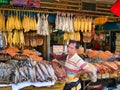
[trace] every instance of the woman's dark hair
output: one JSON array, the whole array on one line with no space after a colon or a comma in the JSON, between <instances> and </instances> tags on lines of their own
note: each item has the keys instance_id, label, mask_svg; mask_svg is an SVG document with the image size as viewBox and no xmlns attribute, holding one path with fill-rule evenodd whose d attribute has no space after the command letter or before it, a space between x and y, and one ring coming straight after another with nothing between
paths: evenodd
<instances>
[{"instance_id":1,"label":"woman's dark hair","mask_svg":"<svg viewBox=\"0 0 120 90\"><path fill-rule=\"evenodd\" d=\"M79 43L79 42L72 40L71 41L70 39L69 44L74 43L76 44L75 48L78 49L79 49L80 44Z\"/></svg>"}]
</instances>

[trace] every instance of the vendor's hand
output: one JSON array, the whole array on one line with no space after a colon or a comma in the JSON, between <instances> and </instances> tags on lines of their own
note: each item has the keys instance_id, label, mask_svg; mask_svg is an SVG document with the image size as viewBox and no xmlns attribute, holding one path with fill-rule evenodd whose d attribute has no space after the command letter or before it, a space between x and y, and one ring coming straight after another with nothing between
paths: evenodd
<instances>
[{"instance_id":1,"label":"vendor's hand","mask_svg":"<svg viewBox=\"0 0 120 90\"><path fill-rule=\"evenodd\" d=\"M56 59L53 59L52 62L60 62Z\"/></svg>"}]
</instances>

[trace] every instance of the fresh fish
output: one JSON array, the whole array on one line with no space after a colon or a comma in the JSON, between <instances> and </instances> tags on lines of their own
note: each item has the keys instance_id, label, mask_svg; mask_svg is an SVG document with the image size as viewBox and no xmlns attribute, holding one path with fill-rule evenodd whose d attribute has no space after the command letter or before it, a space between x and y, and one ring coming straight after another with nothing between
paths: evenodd
<instances>
[{"instance_id":1,"label":"fresh fish","mask_svg":"<svg viewBox=\"0 0 120 90\"><path fill-rule=\"evenodd\" d=\"M36 65L36 72L38 72L41 77L41 78L44 82L45 78L44 76L43 73L38 65Z\"/></svg>"},{"instance_id":2,"label":"fresh fish","mask_svg":"<svg viewBox=\"0 0 120 90\"><path fill-rule=\"evenodd\" d=\"M24 66L24 72L28 80L29 75L27 74L29 74L28 69L28 67L26 66Z\"/></svg>"},{"instance_id":3,"label":"fresh fish","mask_svg":"<svg viewBox=\"0 0 120 90\"><path fill-rule=\"evenodd\" d=\"M19 72L21 76L27 79L27 77L24 72L24 68L22 66L20 69L19 67Z\"/></svg>"},{"instance_id":4,"label":"fresh fish","mask_svg":"<svg viewBox=\"0 0 120 90\"><path fill-rule=\"evenodd\" d=\"M40 75L39 76L39 72L36 72L36 77L37 81L43 81Z\"/></svg>"},{"instance_id":5,"label":"fresh fish","mask_svg":"<svg viewBox=\"0 0 120 90\"><path fill-rule=\"evenodd\" d=\"M51 65L47 64L45 64L46 67L49 73L53 80L57 80L57 78L55 74L54 70Z\"/></svg>"},{"instance_id":6,"label":"fresh fish","mask_svg":"<svg viewBox=\"0 0 120 90\"><path fill-rule=\"evenodd\" d=\"M44 73L45 75L50 76L47 69L46 68L44 64L40 63L38 63L38 64L40 68Z\"/></svg>"},{"instance_id":7,"label":"fresh fish","mask_svg":"<svg viewBox=\"0 0 120 90\"><path fill-rule=\"evenodd\" d=\"M33 72L32 68L30 67L28 67L30 77L30 81L33 82L34 81Z\"/></svg>"},{"instance_id":8,"label":"fresh fish","mask_svg":"<svg viewBox=\"0 0 120 90\"><path fill-rule=\"evenodd\" d=\"M48 71L44 64L40 63L39 62L39 66L43 73L45 77L45 80L48 81L52 79L52 78L48 72Z\"/></svg>"},{"instance_id":9,"label":"fresh fish","mask_svg":"<svg viewBox=\"0 0 120 90\"><path fill-rule=\"evenodd\" d=\"M33 74L33 78L34 80L32 81L36 82L37 81L36 76L36 71L34 66L32 69Z\"/></svg>"},{"instance_id":10,"label":"fresh fish","mask_svg":"<svg viewBox=\"0 0 120 90\"><path fill-rule=\"evenodd\" d=\"M20 79L19 77L20 77L18 70L17 68L15 71L15 81L13 82L18 83Z\"/></svg>"}]
</instances>

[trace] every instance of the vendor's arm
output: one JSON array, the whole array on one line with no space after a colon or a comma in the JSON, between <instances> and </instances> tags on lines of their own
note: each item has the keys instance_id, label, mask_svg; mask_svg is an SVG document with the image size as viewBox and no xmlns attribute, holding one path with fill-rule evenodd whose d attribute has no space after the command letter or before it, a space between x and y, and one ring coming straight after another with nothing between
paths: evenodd
<instances>
[{"instance_id":1,"label":"vendor's arm","mask_svg":"<svg viewBox=\"0 0 120 90\"><path fill-rule=\"evenodd\" d=\"M63 66L64 66L64 63L57 60L58 59L53 59L52 62L54 62L58 63Z\"/></svg>"},{"instance_id":2,"label":"vendor's arm","mask_svg":"<svg viewBox=\"0 0 120 90\"><path fill-rule=\"evenodd\" d=\"M78 72L75 77L80 77L80 75L82 75L86 73L87 73L92 76L93 74L91 70L87 67L86 68Z\"/></svg>"},{"instance_id":3,"label":"vendor's arm","mask_svg":"<svg viewBox=\"0 0 120 90\"><path fill-rule=\"evenodd\" d=\"M89 68L88 64L81 59L78 63L77 66L80 67L80 71L77 73L75 77L79 77L79 76L84 74L87 73L92 76L93 74L92 70Z\"/></svg>"}]
</instances>

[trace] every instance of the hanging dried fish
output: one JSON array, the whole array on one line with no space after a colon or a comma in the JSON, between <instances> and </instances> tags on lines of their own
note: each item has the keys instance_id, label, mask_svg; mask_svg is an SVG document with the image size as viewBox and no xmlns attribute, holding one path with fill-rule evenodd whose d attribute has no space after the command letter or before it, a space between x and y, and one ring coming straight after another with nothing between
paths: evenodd
<instances>
[{"instance_id":1,"label":"hanging dried fish","mask_svg":"<svg viewBox=\"0 0 120 90\"><path fill-rule=\"evenodd\" d=\"M55 29L58 29L59 23L59 17L58 13L57 13L55 21Z\"/></svg>"},{"instance_id":2,"label":"hanging dried fish","mask_svg":"<svg viewBox=\"0 0 120 90\"><path fill-rule=\"evenodd\" d=\"M24 46L25 45L25 41L23 31L21 31L23 30L19 31L19 43L20 47Z\"/></svg>"},{"instance_id":3,"label":"hanging dried fish","mask_svg":"<svg viewBox=\"0 0 120 90\"><path fill-rule=\"evenodd\" d=\"M39 12L37 15L38 19L36 27L37 29L37 34L40 34L41 24L41 18Z\"/></svg>"},{"instance_id":4,"label":"hanging dried fish","mask_svg":"<svg viewBox=\"0 0 120 90\"><path fill-rule=\"evenodd\" d=\"M8 31L12 31L14 29L15 21L14 23L15 19L14 21L14 16L10 15L7 20L6 25L6 30Z\"/></svg>"},{"instance_id":5,"label":"hanging dried fish","mask_svg":"<svg viewBox=\"0 0 120 90\"><path fill-rule=\"evenodd\" d=\"M17 15L15 16L14 17L14 21L15 19L14 23L14 27L17 31L18 30L22 29L22 26L21 21L19 16L18 16L18 12L16 12Z\"/></svg>"},{"instance_id":6,"label":"hanging dried fish","mask_svg":"<svg viewBox=\"0 0 120 90\"><path fill-rule=\"evenodd\" d=\"M19 42L19 34L17 30L15 30L13 36L12 41L13 45L17 46L16 45L18 46Z\"/></svg>"},{"instance_id":7,"label":"hanging dried fish","mask_svg":"<svg viewBox=\"0 0 120 90\"><path fill-rule=\"evenodd\" d=\"M92 22L93 22L92 18L89 18L88 21L88 31L91 32L92 28Z\"/></svg>"},{"instance_id":8,"label":"hanging dried fish","mask_svg":"<svg viewBox=\"0 0 120 90\"><path fill-rule=\"evenodd\" d=\"M1 17L0 22L0 30L5 31L5 18L4 13L0 12L0 19Z\"/></svg>"},{"instance_id":9,"label":"hanging dried fish","mask_svg":"<svg viewBox=\"0 0 120 90\"><path fill-rule=\"evenodd\" d=\"M24 32L28 32L30 29L30 21L28 20L30 20L28 16L24 15L22 22L22 27L23 25Z\"/></svg>"},{"instance_id":10,"label":"hanging dried fish","mask_svg":"<svg viewBox=\"0 0 120 90\"><path fill-rule=\"evenodd\" d=\"M70 22L69 27L70 32L74 32L73 20L72 16L73 17L72 13L69 18L69 24Z\"/></svg>"},{"instance_id":11,"label":"hanging dried fish","mask_svg":"<svg viewBox=\"0 0 120 90\"><path fill-rule=\"evenodd\" d=\"M77 17L74 17L73 21L74 23L74 31L77 31L77 26L78 28L77 24L78 22L77 21Z\"/></svg>"}]
</instances>

